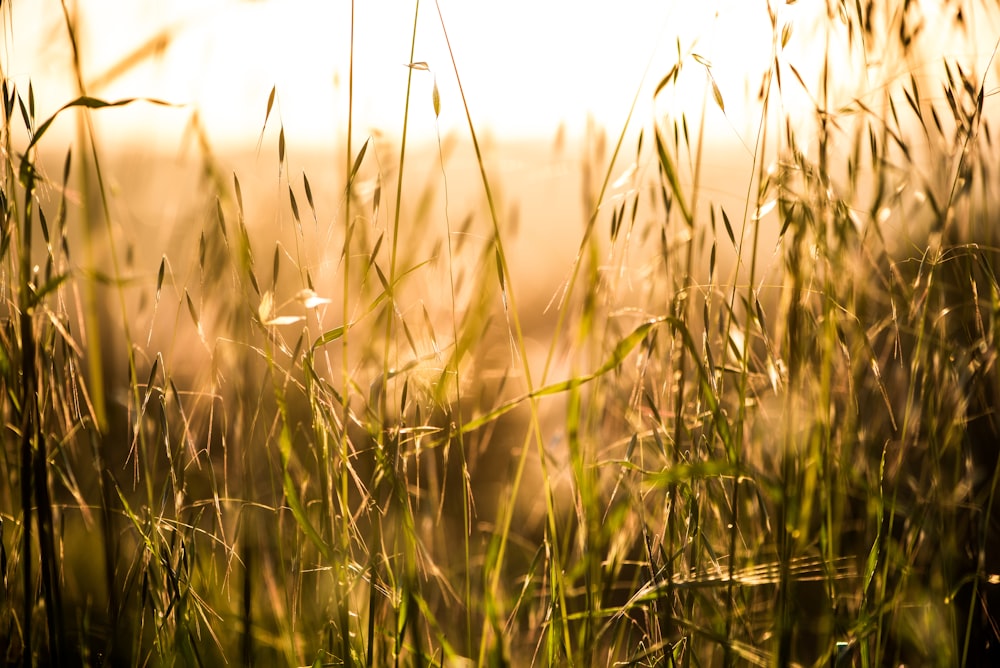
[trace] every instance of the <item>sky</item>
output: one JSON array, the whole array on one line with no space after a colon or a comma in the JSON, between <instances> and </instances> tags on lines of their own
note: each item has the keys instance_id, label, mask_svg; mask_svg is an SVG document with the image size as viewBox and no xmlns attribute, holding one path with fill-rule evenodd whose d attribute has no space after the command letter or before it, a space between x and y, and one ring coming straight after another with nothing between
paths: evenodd
<instances>
[{"instance_id":1,"label":"sky","mask_svg":"<svg viewBox=\"0 0 1000 668\"><path fill-rule=\"evenodd\" d=\"M400 132L416 13L416 37L413 60L429 68L413 71L410 117L416 132L446 131L466 125L461 96L441 25L446 27L469 109L476 126L504 137L552 136L562 124L571 131L584 129L588 116L604 127L621 127L640 86L647 94L677 60L677 51L700 56L682 103L699 110L705 97L707 64L725 95L728 120L720 114L712 121L739 133L752 126L737 115L770 55L771 39L765 2L750 0L689 1L623 0L614 3L579 0L480 2L449 0L415 2L368 0L356 3L354 22L354 122L359 131ZM334 141L345 132L351 31L351 3L313 0L176 0L172 2L88 0L75 13L88 93L107 99L141 96L165 100L198 113L216 141L252 142L260 132L270 91L276 89L279 117L288 135L315 143ZM31 80L40 109L53 110L76 95L64 17L59 0L16 3L4 32L5 75L23 89ZM116 132L150 137L148 119L139 112L115 117ZM638 114L650 116L651 95L641 95ZM173 141L160 110L154 110L166 142ZM439 118L433 113L432 90L437 85L441 101ZM128 57L160 37L159 48Z\"/></svg>"},{"instance_id":2,"label":"sky","mask_svg":"<svg viewBox=\"0 0 1000 668\"><path fill-rule=\"evenodd\" d=\"M751 142L759 112L754 102L761 75L772 62L773 32L768 19L768 0L507 0L498 3L481 0L361 0L354 3L354 118L358 134L401 132L408 78L412 73L410 128L421 137L466 126L459 80L475 126L505 138L552 136L560 126L580 132L592 117L601 128L621 128L638 93L637 116L645 121L658 113L701 115L713 79L725 107L709 104L705 119L711 135L746 145ZM289 138L324 145L341 140L345 133L351 47L352 3L345 0L64 0L76 26L87 93L103 98L150 97L172 102L177 108L114 115L114 135L173 144L172 124L182 126L195 110L215 141L245 143L259 136L270 91L276 91L278 117ZM62 0L5 3L0 58L5 76L22 90L32 81L40 116L53 111L76 94ZM815 84L820 57L828 52L839 69L855 66L822 39L818 25L837 27L826 15L828 1L770 2L780 30L787 23L792 29L781 59L794 63L809 85ZM653 102L652 90L677 61L679 50L686 67L679 87ZM979 62L987 62L999 27L984 23L981 44L958 45L979 51ZM812 102L786 85L785 105L808 109ZM925 37L935 32L937 2L925 2ZM456 78L442 26L447 30L459 74ZM416 27L412 60L428 67L411 72L407 68ZM436 118L431 97L436 84L440 97L440 114ZM876 91L892 73L881 73L870 85Z\"/></svg>"}]
</instances>

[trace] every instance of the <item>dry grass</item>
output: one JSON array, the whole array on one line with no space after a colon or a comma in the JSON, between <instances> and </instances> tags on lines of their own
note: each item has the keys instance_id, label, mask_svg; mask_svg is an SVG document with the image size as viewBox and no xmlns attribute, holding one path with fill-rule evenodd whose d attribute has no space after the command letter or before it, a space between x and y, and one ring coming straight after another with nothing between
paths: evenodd
<instances>
[{"instance_id":1,"label":"dry grass","mask_svg":"<svg viewBox=\"0 0 1000 668\"><path fill-rule=\"evenodd\" d=\"M917 10L892 13L860 2L833 6L816 31L802 36L772 13L773 60L762 78L743 211L727 210L700 186L710 150L704 116L726 113L726 95L706 58L683 50L652 92L661 104L693 76L705 81L702 116L660 114L637 136L630 115L611 145L597 129L588 137L586 211L563 287L544 314L534 313L530 274L512 256L513 194L503 199L466 100L408 97L398 146L375 137L345 146L334 192L298 169L285 141L278 90L266 102L260 145L279 160L270 204L224 167L200 132L201 166L178 222L188 231L170 252L136 257L112 205L89 119L110 105L85 92L46 120L36 116L33 91L4 80L0 356L4 440L0 492L0 635L6 664L217 665L466 665L987 665L998 656L997 401L998 242L994 228L996 161L989 126L994 65L991 59L931 58ZM439 140L436 164L414 164L406 138L410 104L463 106L468 132ZM449 155L456 144L475 155L481 206L460 212ZM78 113L79 139L57 162L47 132L54 118ZM996 18L994 8L946 4L947 32L963 40L973 16ZM796 40L827 40L827 57L811 72L788 58ZM462 77L462 61L429 73L411 51L409 77ZM864 77L838 73L839 57L870 63ZM792 118L785 103L806 96L814 113ZM254 232L257 219L277 221L270 236Z\"/></svg>"}]
</instances>

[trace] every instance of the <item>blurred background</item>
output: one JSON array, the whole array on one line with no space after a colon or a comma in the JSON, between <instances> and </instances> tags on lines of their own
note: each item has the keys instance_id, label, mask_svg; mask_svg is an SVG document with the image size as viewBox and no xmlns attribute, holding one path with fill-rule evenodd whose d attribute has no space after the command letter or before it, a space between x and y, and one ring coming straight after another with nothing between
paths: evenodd
<instances>
[{"instance_id":1,"label":"blurred background","mask_svg":"<svg viewBox=\"0 0 1000 668\"><path fill-rule=\"evenodd\" d=\"M414 61L427 63L431 73L415 80L417 105L413 119L418 133L425 134L434 120L429 101L433 77L437 79L443 101L440 122L443 133L465 125L441 23L446 26L475 124L504 137L551 137L558 126L583 132L588 115L604 128L621 126L645 74L651 86L676 62L678 46L686 52L693 46L714 67L731 115L744 101L742 77L767 65L771 42L765 2L668 3L634 0L619 3L517 0L500 5L445 1L419 4ZM78 27L77 38L88 93L108 98L145 96L163 99L200 113L213 139L244 144L256 139L269 90L276 86L282 101L282 114L288 134L322 146L344 135L352 2L284 1L127 2L99 1L64 4ZM415 13L415 3L392 1L355 3L355 97L360 131L399 132ZM5 41L6 75L22 86L33 80L40 109L53 109L76 93L63 5L55 0L13 4ZM125 135L139 131L149 141L148 124L133 114L115 129ZM689 110L700 108L699 87L693 84ZM167 127L155 133L170 147Z\"/></svg>"},{"instance_id":2,"label":"blurred background","mask_svg":"<svg viewBox=\"0 0 1000 668\"><path fill-rule=\"evenodd\" d=\"M704 121L706 144L700 189L741 217L752 172L754 137L759 125L756 95L772 54L772 34L766 2L669 3L635 0L620 3L518 0L501 4L450 1L414 3L394 0L354 4L354 151L370 137L377 168L366 172L358 187L373 190L379 177L392 183L403 124L412 40L414 64L408 126L408 161L420 167L406 179L403 206L412 213L430 188L439 218L444 204L440 180L447 180L450 213L458 219L482 205L483 194L457 79L441 24L447 29L471 119L483 144L489 175L505 208L503 215L516 263L531 279L533 300L543 309L565 278L619 134L627 137L612 176L619 198L656 165L633 165L636 136L658 116L689 117L693 134ZM278 177L308 174L323 224L333 220L344 181L353 3L309 1L85 2L41 0L12 4L4 31L4 75L21 90L33 87L37 117L44 119L81 93L107 100L150 97L174 106L135 104L91 115L97 156L103 161L115 218L150 278L165 250L177 255L178 222L188 221L206 150L227 182L235 172L243 183L250 231L271 246L275 232L274 199L285 196ZM63 113L40 146L43 164L59 165L81 128ZM681 57L690 64L671 95L653 99L655 87ZM77 81L68 24L74 25L82 81ZM395 190L385 187L383 209L391 212ZM278 167L279 132L283 136L286 164ZM724 110L710 96L713 80L724 102ZM436 118L431 96L437 86L441 111ZM266 111L271 90L276 92L270 117Z\"/></svg>"}]
</instances>

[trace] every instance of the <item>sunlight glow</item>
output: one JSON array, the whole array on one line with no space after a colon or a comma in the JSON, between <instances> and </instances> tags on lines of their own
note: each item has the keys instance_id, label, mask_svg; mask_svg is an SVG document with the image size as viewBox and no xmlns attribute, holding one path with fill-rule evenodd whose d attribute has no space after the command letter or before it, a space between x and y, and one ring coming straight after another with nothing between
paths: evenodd
<instances>
[{"instance_id":1,"label":"sunlight glow","mask_svg":"<svg viewBox=\"0 0 1000 668\"><path fill-rule=\"evenodd\" d=\"M626 0L620 3L516 0L497 5L441 0L440 7L474 123L500 136L552 136L561 123L571 131L584 129L588 116L604 127L620 127L640 87L649 92L682 54L698 54L700 63L709 64L725 98L731 127L740 133L752 125L733 115L743 108L767 65L772 41L765 3L728 0L712 3ZM351 4L308 0L237 2L231 0L121 3L97 0L79 6L80 39L89 94L107 98L148 96L184 105L197 112L216 140L246 142L259 134L270 89L276 87L281 119L290 137L322 144L335 139L346 126ZM355 118L364 131L397 132L402 120L414 16L414 4L357 2L355 22ZM31 78L38 98L50 109L76 92L60 2L46 0L16 7L6 73L23 87ZM441 95L440 125L446 130L467 124L435 2L420 3L414 61L428 64L429 71L414 71L411 116L416 132L434 134L431 92L436 79ZM705 76L691 76L690 96L680 103L691 112L702 108ZM148 125L133 114L116 131L148 134ZM650 97L640 96L639 114L648 117Z\"/></svg>"}]
</instances>

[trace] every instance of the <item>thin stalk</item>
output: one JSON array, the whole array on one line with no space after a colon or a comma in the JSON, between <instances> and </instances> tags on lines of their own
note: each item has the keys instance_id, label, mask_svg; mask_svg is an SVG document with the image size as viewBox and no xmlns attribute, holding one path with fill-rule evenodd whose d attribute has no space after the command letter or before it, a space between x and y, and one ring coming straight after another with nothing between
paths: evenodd
<instances>
[{"instance_id":1,"label":"thin stalk","mask_svg":"<svg viewBox=\"0 0 1000 668\"><path fill-rule=\"evenodd\" d=\"M21 398L21 493L23 520L24 575L26 623L34 605L32 592L31 561L31 523L33 502L36 526L42 593L47 625L49 658L56 665L61 665L61 658L67 645L63 625L63 611L54 534L54 515L49 492L47 440L43 434L43 418L39 404L39 395L45 382L38 377L41 364L34 325L34 314L38 303L35 297L36 287L33 282L32 253L35 186L35 166L32 152L22 157L25 162L24 207L21 236L18 306L21 344L21 367L22 379ZM27 641L30 649L31 637L27 635Z\"/></svg>"},{"instance_id":2,"label":"thin stalk","mask_svg":"<svg viewBox=\"0 0 1000 668\"><path fill-rule=\"evenodd\" d=\"M695 235L702 169L702 164L705 134L705 122L708 107L709 91L707 86L703 94L699 126L695 150L695 161L692 170L692 182L690 204L691 218L688 231L690 238L686 246L681 291L678 297L682 299L681 308L675 315L685 322L689 322L692 308L691 294L694 286L693 280ZM687 380L688 352L687 346L681 343L680 350L678 386L675 408L675 423L674 446L679 449L682 437L683 415L683 399ZM693 592L688 592L684 606L685 611L690 615L694 604ZM672 489L671 515L675 514L677 488ZM693 443L692 459L698 461L697 444ZM735 555L735 545L730 545L731 564ZM690 662L691 654L684 653L685 666ZM697 569L698 563L687 564L689 569ZM737 519L734 512L732 523L736 525ZM671 530L671 540L674 541L674 530ZM735 609L735 604L731 601L731 610ZM671 557L675 548L671 548Z\"/></svg>"},{"instance_id":3,"label":"thin stalk","mask_svg":"<svg viewBox=\"0 0 1000 668\"><path fill-rule=\"evenodd\" d=\"M342 424L340 438L339 494L340 526L339 538L341 563L335 570L337 599L340 615L342 659L347 667L351 665L349 616L347 579L349 575L347 565L350 553L350 522L349 487L350 479L349 464L350 446L348 428L350 421L350 408L351 386L349 352L350 329L347 324L351 291L351 259L350 244L352 223L351 216L352 191L353 115L355 12L355 1L351 0L350 36L349 43L347 133L345 159L345 178L349 179L345 202L344 273L342 303L342 312L345 323L341 345L342 349L343 386L341 394ZM369 605L367 660L369 666L373 663L374 607ZM370 566L370 598L374 599L376 578L374 557Z\"/></svg>"},{"instance_id":4,"label":"thin stalk","mask_svg":"<svg viewBox=\"0 0 1000 668\"><path fill-rule=\"evenodd\" d=\"M750 261L746 292L747 308L745 330L741 353L742 361L740 369L735 443L743 444L750 374L750 342L752 337L754 312L753 305L756 299L757 256L759 247L760 221L755 221L750 249ZM768 76L762 100L762 106L754 146L753 167L757 172L758 195L752 196L755 179L752 174L748 180L734 277L738 277L739 267L745 256L746 248L744 242L746 230L751 216L751 203L755 209L760 205L760 186L764 181L766 173L766 152L772 76ZM732 481L731 492L731 519L729 533L729 568L727 588L727 597L732 610L736 610L736 572L737 564L736 553L738 544L740 513L740 479L737 475ZM722 341L724 356L729 347L739 280L734 280ZM726 640L732 641L734 615L726 615ZM731 642L726 642L724 664L731 665L734 659ZM740 461L729 462L739 467ZM737 447L734 451L738 455L740 451ZM720 395L723 384L720 380ZM776 63L774 56L770 62Z\"/></svg>"},{"instance_id":5,"label":"thin stalk","mask_svg":"<svg viewBox=\"0 0 1000 668\"><path fill-rule=\"evenodd\" d=\"M384 458L381 464L392 488L385 497L386 503L374 508L375 519L373 523L374 539L371 549L373 565L382 549L380 515L387 510L386 505L395 499L400 501L401 512L406 513L405 489L400 489L401 484L397 477L399 473L400 444L397 437L389 435L388 393L391 363L393 325L399 311L395 292L397 288L399 236L405 165L413 74L414 68L408 67L398 168L388 284L386 288L387 294L387 312L384 333L381 386L382 390L378 407L378 447ZM410 576L414 571L415 550L413 546L416 537L412 530L412 522L404 518L404 577L409 587L417 578ZM412 35L408 63L413 63L415 58L418 19L420 1L416 0L414 6ZM398 665L402 646L402 631L397 636L395 659ZM401 604L409 609L409 602L405 599ZM370 586L374 586L374 569ZM408 620L403 609L404 623ZM409 620L413 624L416 620Z\"/></svg>"},{"instance_id":6,"label":"thin stalk","mask_svg":"<svg viewBox=\"0 0 1000 668\"><path fill-rule=\"evenodd\" d=\"M20 251L19 284L18 290L22 384L20 396L21 414L21 449L20 456L21 470L22 540L23 588L24 604L23 617L25 648L30 658L32 650L32 620L34 603L34 583L32 575L32 509L34 468L33 463L34 453L38 440L35 346L28 298L31 267L32 209L34 170L29 168L25 191L24 210ZM34 662L28 658L29 665Z\"/></svg>"},{"instance_id":7,"label":"thin stalk","mask_svg":"<svg viewBox=\"0 0 1000 668\"><path fill-rule=\"evenodd\" d=\"M561 627L563 634L561 640L568 660L572 662L572 646L564 620L558 615L565 614L566 606L562 575L561 560L553 497L545 460L546 458L538 414L537 400L533 395L534 386L516 302L516 295L504 246L495 200L485 168L485 164L466 96L439 2L434 0L461 98L490 213L496 257L509 325L513 328L513 340L529 394L530 426L524 442L509 499L516 499L519 491L529 446L534 441L542 472L548 535L548 545L551 550L550 571L552 578L554 612L548 628ZM513 519L513 501L506 506L499 530L501 539L493 571L488 588L495 593L499 587L509 534ZM480 661L485 659L485 645L481 648Z\"/></svg>"},{"instance_id":8,"label":"thin stalk","mask_svg":"<svg viewBox=\"0 0 1000 668\"><path fill-rule=\"evenodd\" d=\"M10 210L4 212L4 226L9 215L14 222L13 229L21 235L16 257L4 258L11 262L10 270L18 276L16 300L19 307L17 315L19 340L13 342L20 350L21 385L18 389L20 433L19 454L19 486L21 509L21 553L20 557L23 595L21 629L23 660L26 665L31 665L32 622L34 602L34 581L32 571L32 507L33 485L32 447L35 429L31 408L35 373L34 356L34 339L27 310L28 278L31 264L30 250L32 197L34 170L30 168L26 175L23 223L21 229L15 225L19 218L15 185L18 181L11 156L15 155L9 117L5 117L3 128L5 156L6 184L12 187L12 191L4 200ZM28 160L30 156L24 156L21 160ZM7 94L7 86L2 89ZM5 74L0 73L6 82Z\"/></svg>"},{"instance_id":9,"label":"thin stalk","mask_svg":"<svg viewBox=\"0 0 1000 668\"><path fill-rule=\"evenodd\" d=\"M85 282L85 299L84 320L88 335L88 346L87 350L88 370L91 381L89 389L96 425L101 433L107 433L108 425L103 369L101 322L97 312L98 298L96 280L90 279ZM61 1L72 53L72 64L78 95L86 95L79 46L76 34L76 3L71 14L65 0ZM89 133L102 202L107 212L103 182L96 154L93 132L87 111L81 109L78 113L77 138L80 146L86 146L85 136ZM82 227L83 253L88 267L96 266L92 230L88 219ZM89 197L90 174L82 161L79 176L81 182L80 191L85 198ZM112 253L116 278L118 274L117 255ZM82 209L86 212L86 198L82 204ZM123 326L127 327L128 320L124 319ZM109 243L113 243L109 229Z\"/></svg>"},{"instance_id":10,"label":"thin stalk","mask_svg":"<svg viewBox=\"0 0 1000 668\"><path fill-rule=\"evenodd\" d=\"M100 200L109 251L112 279L115 284L128 363L128 378L134 410L139 411L143 403L137 371L135 352L123 287L122 276L101 162L98 156L95 133L88 110L82 107L79 111L77 132L80 144L89 146ZM103 436L109 429L106 407L104 380L101 352L100 319L97 312L96 279L90 278L86 283L88 301L84 316L88 334L88 354L90 377L90 389L96 426ZM60 0L72 50L73 71L79 96L87 95L83 77L82 61L75 31L75 11L72 16L65 0ZM134 436L141 447L136 449L134 457L142 456L148 506L154 507L155 497L153 486L155 476L150 467L145 430L138 428L142 416L136 415ZM82 226L85 260L90 268L95 266L92 234L89 217ZM81 162L82 191L85 197L89 190L88 184L89 176L85 164ZM85 200L82 207L85 212L88 206Z\"/></svg>"},{"instance_id":11,"label":"thin stalk","mask_svg":"<svg viewBox=\"0 0 1000 668\"><path fill-rule=\"evenodd\" d=\"M440 128L435 108L436 116L435 121L439 161L442 176L446 241L448 257L449 293L451 308L452 337L455 344L453 362L446 367L442 380L446 387L449 382L447 374L454 373L455 394L453 424L458 425L464 424L460 367L463 350L459 349L458 315L451 222L449 214L449 193ZM469 472L464 431L459 428L456 435L461 467L462 485L463 555L465 563L463 589L465 608L465 637L467 651L472 653L472 593L471 570L468 565L472 563L472 557L470 544L473 514L466 482L469 478ZM444 475L447 476L447 461L444 467ZM434 92L437 96L436 80ZM444 494L440 504L444 503Z\"/></svg>"},{"instance_id":12,"label":"thin stalk","mask_svg":"<svg viewBox=\"0 0 1000 668\"><path fill-rule=\"evenodd\" d=\"M103 363L103 343L101 320L97 307L98 291L96 279L91 276L84 281L84 302L83 317L87 340L87 355L89 403L96 433L93 437L101 497L106 586L109 599L109 616L112 626L116 626L120 612L119 599L114 575L117 544L113 536L111 504L114 496L108 488L108 478L113 478L109 471L106 475L100 446L110 431ZM96 140L88 110L79 109L77 119L77 136L79 145L90 147L107 234L113 281L117 288L121 320L126 346L133 405L138 412L142 404L128 315L121 282L117 280L121 274L101 164L98 157ZM76 3L71 12L65 0L60 0L72 54L72 67L78 94L82 96L86 95L80 49L77 38ZM96 266L93 235L88 209L90 173L82 160L79 175L83 200L80 208L86 213L81 230L85 265L91 268ZM137 429L136 437L140 441L144 467L148 467L145 430ZM117 646L129 644L127 640L116 639L112 633L109 637L109 653L114 657ZM152 472L146 468L147 499L153 507ZM133 456L139 457L141 452L137 449Z\"/></svg>"}]
</instances>

